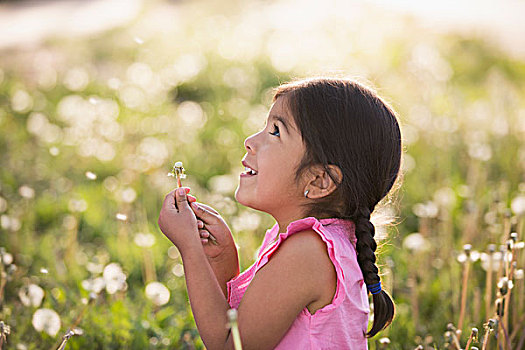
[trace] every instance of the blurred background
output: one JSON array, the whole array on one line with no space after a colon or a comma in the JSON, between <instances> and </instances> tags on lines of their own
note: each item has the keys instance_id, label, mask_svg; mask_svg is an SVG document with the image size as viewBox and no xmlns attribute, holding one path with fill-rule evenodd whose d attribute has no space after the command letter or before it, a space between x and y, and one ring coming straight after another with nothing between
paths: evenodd
<instances>
[{"instance_id":1,"label":"blurred background","mask_svg":"<svg viewBox=\"0 0 525 350\"><path fill-rule=\"evenodd\" d=\"M203 348L188 305L181 258L155 224L163 197L176 183L166 176L175 161L183 161L188 177L182 181L200 201L216 207L230 225L239 245L241 269L250 266L264 234L274 223L272 216L238 205L233 196L242 167L243 139L262 128L271 103L272 88L293 78L322 74L354 77L377 90L399 113L404 140L403 179L400 189L388 197L373 215L377 236L382 239L378 257L383 283L395 300L397 314L391 326L368 342L371 349L523 348L525 341L524 268L525 158L525 2L517 0L471 0L431 2L406 0L312 1L283 0L167 1L119 0L65 1L5 1L0 1L0 281L0 347L16 349L58 348L64 341L69 349Z\"/></svg>"}]
</instances>

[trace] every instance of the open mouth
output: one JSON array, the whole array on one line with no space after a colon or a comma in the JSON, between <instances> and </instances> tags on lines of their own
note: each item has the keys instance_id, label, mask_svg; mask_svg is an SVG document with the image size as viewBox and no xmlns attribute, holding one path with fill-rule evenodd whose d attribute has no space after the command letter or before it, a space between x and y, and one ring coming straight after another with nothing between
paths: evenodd
<instances>
[{"instance_id":1,"label":"open mouth","mask_svg":"<svg viewBox=\"0 0 525 350\"><path fill-rule=\"evenodd\" d=\"M245 172L241 173L241 176L255 176L257 175L257 171L254 170L248 167L245 167Z\"/></svg>"}]
</instances>

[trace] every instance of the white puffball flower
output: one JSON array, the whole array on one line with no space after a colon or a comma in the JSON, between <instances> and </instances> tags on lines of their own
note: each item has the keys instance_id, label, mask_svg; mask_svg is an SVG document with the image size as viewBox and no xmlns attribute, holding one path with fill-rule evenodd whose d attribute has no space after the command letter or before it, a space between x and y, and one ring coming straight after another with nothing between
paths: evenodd
<instances>
[{"instance_id":1,"label":"white puffball flower","mask_svg":"<svg viewBox=\"0 0 525 350\"><path fill-rule=\"evenodd\" d=\"M82 288L83 288L87 291L89 291L97 294L101 292L105 287L105 283L104 278L100 277L96 277L98 278L83 280L81 283Z\"/></svg>"},{"instance_id":2,"label":"white puffball flower","mask_svg":"<svg viewBox=\"0 0 525 350\"><path fill-rule=\"evenodd\" d=\"M521 215L525 213L525 196L519 196L515 198L514 198L511 203L511 208L513 212L517 215Z\"/></svg>"},{"instance_id":3,"label":"white puffball flower","mask_svg":"<svg viewBox=\"0 0 525 350\"><path fill-rule=\"evenodd\" d=\"M97 175L94 173L90 171L87 171L85 174L86 177L90 180L95 180L97 179Z\"/></svg>"},{"instance_id":4,"label":"white puffball flower","mask_svg":"<svg viewBox=\"0 0 525 350\"><path fill-rule=\"evenodd\" d=\"M122 221L126 221L127 219L127 215L122 213L117 213L116 215L116 219Z\"/></svg>"},{"instance_id":5,"label":"white puffball flower","mask_svg":"<svg viewBox=\"0 0 525 350\"><path fill-rule=\"evenodd\" d=\"M134 242L137 246L147 248L153 246L155 243L155 237L153 234L149 233L137 233L134 239Z\"/></svg>"},{"instance_id":6,"label":"white puffball flower","mask_svg":"<svg viewBox=\"0 0 525 350\"><path fill-rule=\"evenodd\" d=\"M120 290L125 290L127 286L126 285L126 276L122 270L119 264L115 263L110 263L104 268L103 275L104 281L106 286L106 290L109 294L113 294Z\"/></svg>"},{"instance_id":7,"label":"white puffball flower","mask_svg":"<svg viewBox=\"0 0 525 350\"><path fill-rule=\"evenodd\" d=\"M429 202L415 204L412 208L413 211L416 216L426 218L433 218L437 217L439 208L438 207L434 202L430 201L427 201Z\"/></svg>"},{"instance_id":8,"label":"white puffball flower","mask_svg":"<svg viewBox=\"0 0 525 350\"><path fill-rule=\"evenodd\" d=\"M29 199L34 197L35 196L35 192L34 189L26 185L22 185L18 190L19 194L23 197Z\"/></svg>"},{"instance_id":9,"label":"white puffball flower","mask_svg":"<svg viewBox=\"0 0 525 350\"><path fill-rule=\"evenodd\" d=\"M162 284L163 283L157 282L151 282L146 286L145 291L146 297L152 301L155 305L160 306L165 304L169 301L170 297L170 293L167 287Z\"/></svg>"},{"instance_id":10,"label":"white puffball flower","mask_svg":"<svg viewBox=\"0 0 525 350\"><path fill-rule=\"evenodd\" d=\"M408 234L403 241L403 247L404 247L410 250L418 252L421 252L429 250L430 246L430 245L425 237L422 237L424 236L417 232L416 233Z\"/></svg>"},{"instance_id":11,"label":"white puffball flower","mask_svg":"<svg viewBox=\"0 0 525 350\"><path fill-rule=\"evenodd\" d=\"M44 331L49 335L53 337L58 333L61 327L61 321L59 316L53 309L42 308L35 311L32 318L32 324L35 329L39 332Z\"/></svg>"},{"instance_id":12,"label":"white puffball flower","mask_svg":"<svg viewBox=\"0 0 525 350\"><path fill-rule=\"evenodd\" d=\"M31 284L26 287L21 288L18 295L23 305L27 306L38 307L40 306L44 297L44 290L39 286L35 284Z\"/></svg>"},{"instance_id":13,"label":"white puffball flower","mask_svg":"<svg viewBox=\"0 0 525 350\"><path fill-rule=\"evenodd\" d=\"M0 261L1 262L5 265L9 265L13 263L13 255L11 253L7 253L7 252L2 255L2 261Z\"/></svg>"}]
</instances>

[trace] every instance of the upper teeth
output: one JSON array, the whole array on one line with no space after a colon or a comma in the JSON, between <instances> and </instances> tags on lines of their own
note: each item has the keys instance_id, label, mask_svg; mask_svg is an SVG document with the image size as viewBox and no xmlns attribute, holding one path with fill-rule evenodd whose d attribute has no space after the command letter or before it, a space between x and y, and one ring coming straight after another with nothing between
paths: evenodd
<instances>
[{"instance_id":1,"label":"upper teeth","mask_svg":"<svg viewBox=\"0 0 525 350\"><path fill-rule=\"evenodd\" d=\"M246 174L247 173L257 174L258 173L254 170L248 167L245 167Z\"/></svg>"}]
</instances>

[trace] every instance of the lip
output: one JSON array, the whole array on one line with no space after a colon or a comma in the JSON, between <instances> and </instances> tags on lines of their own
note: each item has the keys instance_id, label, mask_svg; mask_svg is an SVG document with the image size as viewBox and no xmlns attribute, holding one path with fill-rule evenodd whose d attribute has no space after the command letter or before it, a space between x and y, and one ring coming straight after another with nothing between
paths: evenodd
<instances>
[{"instance_id":1,"label":"lip","mask_svg":"<svg viewBox=\"0 0 525 350\"><path fill-rule=\"evenodd\" d=\"M250 165L244 160L243 159L242 164L246 167L248 167L253 170L257 172L257 169L256 169Z\"/></svg>"}]
</instances>

